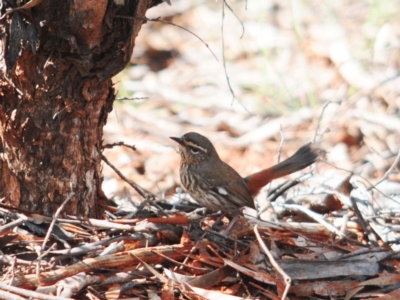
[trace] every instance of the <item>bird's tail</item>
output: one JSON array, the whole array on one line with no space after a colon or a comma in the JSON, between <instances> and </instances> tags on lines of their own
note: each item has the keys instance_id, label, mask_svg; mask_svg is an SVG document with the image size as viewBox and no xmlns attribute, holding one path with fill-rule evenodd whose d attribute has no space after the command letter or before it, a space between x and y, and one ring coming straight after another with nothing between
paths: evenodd
<instances>
[{"instance_id":1,"label":"bird's tail","mask_svg":"<svg viewBox=\"0 0 400 300\"><path fill-rule=\"evenodd\" d=\"M301 170L314 163L317 159L320 153L320 149L313 148L310 142L302 147L290 157L283 161L271 167L261 171L253 174L245 178L245 180L251 193L253 197L257 195L261 189L263 187L273 180L290 174Z\"/></svg>"}]
</instances>

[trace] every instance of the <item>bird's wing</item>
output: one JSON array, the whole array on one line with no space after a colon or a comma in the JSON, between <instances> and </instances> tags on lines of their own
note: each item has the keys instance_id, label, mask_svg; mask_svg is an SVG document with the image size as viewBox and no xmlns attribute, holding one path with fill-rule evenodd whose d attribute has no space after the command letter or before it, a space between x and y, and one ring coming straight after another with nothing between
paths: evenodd
<instances>
[{"instance_id":1,"label":"bird's wing","mask_svg":"<svg viewBox=\"0 0 400 300\"><path fill-rule=\"evenodd\" d=\"M220 170L212 170L212 172L203 172L204 176L202 179L206 187L214 192L227 199L229 199L229 202L238 207L249 206L247 207L255 208L254 202L250 192L245 183L244 179L232 168L228 165L224 163ZM226 174L229 174L229 178L227 178Z\"/></svg>"}]
</instances>

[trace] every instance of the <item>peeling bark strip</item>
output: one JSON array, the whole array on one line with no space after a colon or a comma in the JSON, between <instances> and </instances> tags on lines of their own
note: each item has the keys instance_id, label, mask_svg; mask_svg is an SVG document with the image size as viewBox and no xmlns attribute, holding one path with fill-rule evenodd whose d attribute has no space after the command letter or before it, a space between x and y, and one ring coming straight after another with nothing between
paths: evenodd
<instances>
[{"instance_id":1,"label":"peeling bark strip","mask_svg":"<svg viewBox=\"0 0 400 300\"><path fill-rule=\"evenodd\" d=\"M72 276L82 272L90 272L101 269L122 270L133 267L140 263L140 260L150 264L158 263L162 263L167 260L164 256L174 260L183 260L188 252L193 247L192 243L188 245L177 245L138 249L119 253L111 255L85 259L81 262L76 263L66 267L53 271L44 272L40 273L40 283L35 273L24 277L24 280L20 280L23 278L18 278L19 283L14 281L12 285L19 286L23 283L24 287L28 281L33 286L41 285L45 286L53 284L64 278ZM158 255L157 253L164 255L162 256Z\"/></svg>"},{"instance_id":2,"label":"peeling bark strip","mask_svg":"<svg viewBox=\"0 0 400 300\"><path fill-rule=\"evenodd\" d=\"M49 215L53 214L72 189L75 195L63 214L97 217L102 211L101 202L104 197L102 190L101 159L103 127L112 108L115 92L110 78L122 70L129 61L134 47L134 41L144 20L115 18L115 14L143 18L148 8L159 2L151 0L134 1L130 0L116 2L111 0L64 1L48 0L36 1L29 5L17 7L17 1L0 0L0 132L0 198L5 197L7 204Z\"/></svg>"}]
</instances>

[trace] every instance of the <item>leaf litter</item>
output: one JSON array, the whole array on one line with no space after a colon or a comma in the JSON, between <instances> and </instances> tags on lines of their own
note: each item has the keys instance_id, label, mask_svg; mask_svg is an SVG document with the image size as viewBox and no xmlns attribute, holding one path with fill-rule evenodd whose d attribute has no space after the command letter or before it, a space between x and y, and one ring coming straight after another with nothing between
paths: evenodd
<instances>
[{"instance_id":1,"label":"leaf litter","mask_svg":"<svg viewBox=\"0 0 400 300\"><path fill-rule=\"evenodd\" d=\"M225 77L220 55L221 2L196 5L189 3L174 3L166 9L163 5L150 10L147 18L163 18L193 31L205 41L217 56L218 62L200 40L165 23L150 22L143 27L137 40L131 66L116 78L119 96L146 98L116 102L105 131L104 142L111 144L123 141L128 147L105 147L103 154L118 171L131 181L130 186L104 163L104 189L110 200L103 219L51 218L1 205L0 212L3 218L0 239L3 268L0 297L50 299L214 299L362 299L373 298L398 299L400 295L399 275L400 189L400 112L398 65L399 27L395 18L400 9L397 3L379 17L369 3L350 4L337 1L330 7L315 1L306 1L301 9L288 4L263 1L247 2L247 10L240 1L229 4L242 22L245 32L241 40L242 25L226 9L224 31L226 70L237 99L233 101ZM275 181L257 197L258 212L246 208L227 236L211 228L218 214L207 214L179 187L179 155L167 137L197 131L207 136L215 145L222 159L245 176L269 166L294 153L301 145L312 139L326 153L316 165L298 174Z\"/></svg>"}]
</instances>

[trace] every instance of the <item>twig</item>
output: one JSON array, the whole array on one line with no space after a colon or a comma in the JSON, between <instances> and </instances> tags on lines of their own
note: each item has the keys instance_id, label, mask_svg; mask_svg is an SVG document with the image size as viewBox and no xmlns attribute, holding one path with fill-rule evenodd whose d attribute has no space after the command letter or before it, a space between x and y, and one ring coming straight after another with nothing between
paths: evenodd
<instances>
[{"instance_id":1,"label":"twig","mask_svg":"<svg viewBox=\"0 0 400 300\"><path fill-rule=\"evenodd\" d=\"M4 232L8 230L12 229L17 226L22 224L24 221L24 219L20 218L18 218L18 219L11 222L0 227L0 233Z\"/></svg>"},{"instance_id":2,"label":"twig","mask_svg":"<svg viewBox=\"0 0 400 300\"><path fill-rule=\"evenodd\" d=\"M21 297L15 294L5 291L0 291L0 299L5 300L26 300L26 298Z\"/></svg>"},{"instance_id":3,"label":"twig","mask_svg":"<svg viewBox=\"0 0 400 300\"><path fill-rule=\"evenodd\" d=\"M268 209L272 208L273 210L273 207L271 203L273 202L286 191L300 183L304 180L308 179L307 178L303 179L301 178L309 175L308 173L304 174L297 178L293 180L288 181L282 184L270 192L268 197L265 202L268 204L266 205L259 210L258 215L259 216L265 211Z\"/></svg>"},{"instance_id":4,"label":"twig","mask_svg":"<svg viewBox=\"0 0 400 300\"><path fill-rule=\"evenodd\" d=\"M289 209L294 209L300 211L304 213L323 226L328 230L347 240L349 240L349 238L343 233L334 226L323 219L321 215L314 212L301 205L295 204L283 204L282 206Z\"/></svg>"},{"instance_id":5,"label":"twig","mask_svg":"<svg viewBox=\"0 0 400 300\"><path fill-rule=\"evenodd\" d=\"M245 27L244 27L243 23L235 13L234 11L226 1L227 0L224 0L225 4L227 7L238 21L240 24L242 28L242 33L240 37L240 40L244 35L245 31Z\"/></svg>"},{"instance_id":6,"label":"twig","mask_svg":"<svg viewBox=\"0 0 400 300\"><path fill-rule=\"evenodd\" d=\"M160 256L169 261L173 262L175 264L180 265L178 266L183 267L195 270L203 271L207 271L207 269L203 268L193 267L195 266L190 266L184 263L181 263L160 253L156 251L152 251L152 253L153 253Z\"/></svg>"},{"instance_id":7,"label":"twig","mask_svg":"<svg viewBox=\"0 0 400 300\"><path fill-rule=\"evenodd\" d=\"M226 63L225 50L224 31L225 8L225 4L229 7L226 2L227 1L222 1L222 13L221 32L222 50L223 66L224 72L228 86L232 96L232 100L231 105L232 105L234 100L236 99L241 106L252 116L254 115L240 102L236 96L230 83L229 77L227 72Z\"/></svg>"},{"instance_id":8,"label":"twig","mask_svg":"<svg viewBox=\"0 0 400 300\"><path fill-rule=\"evenodd\" d=\"M296 178L298 179L291 180L286 182L273 191L273 193L268 196L267 201L272 202L273 202L280 196L285 192L291 188L302 182L301 178ZM304 176L303 174L301 177Z\"/></svg>"},{"instance_id":9,"label":"twig","mask_svg":"<svg viewBox=\"0 0 400 300\"><path fill-rule=\"evenodd\" d=\"M37 262L41 262L42 258L44 257L52 251L57 245L55 242L54 244L49 247L46 251L42 253L35 259Z\"/></svg>"},{"instance_id":10,"label":"twig","mask_svg":"<svg viewBox=\"0 0 400 300\"><path fill-rule=\"evenodd\" d=\"M102 146L102 149L108 149L112 148L116 146L124 146L135 151L137 150L135 146L134 145L130 145L126 144L125 143L121 141L122 142L111 143L113 144L107 144Z\"/></svg>"},{"instance_id":11,"label":"twig","mask_svg":"<svg viewBox=\"0 0 400 300\"><path fill-rule=\"evenodd\" d=\"M208 232L204 232L200 237L196 243L191 249L188 254L185 258L182 264L184 265L186 265L186 264L190 257L193 253L198 247L200 243L207 233ZM181 269L184 267L182 265L178 268Z\"/></svg>"},{"instance_id":12,"label":"twig","mask_svg":"<svg viewBox=\"0 0 400 300\"><path fill-rule=\"evenodd\" d=\"M322 118L323 115L325 110L329 104L333 103L332 101L328 101L324 106L318 119L317 127L316 128L314 137L313 142L314 144L316 141L316 139L318 135L318 133L320 126Z\"/></svg>"},{"instance_id":13,"label":"twig","mask_svg":"<svg viewBox=\"0 0 400 300\"><path fill-rule=\"evenodd\" d=\"M108 161L106 157L102 154L101 156L103 161L108 165L116 172L118 176L126 182L133 188L134 188L136 192L137 192L145 199L147 199L146 193L151 195L154 197L151 193L146 190L142 188L138 185L124 176L117 168Z\"/></svg>"},{"instance_id":14,"label":"twig","mask_svg":"<svg viewBox=\"0 0 400 300\"><path fill-rule=\"evenodd\" d=\"M258 225L256 224L254 228L254 232L261 247L264 251L268 257L272 266L281 274L284 280L285 285L285 289L283 294L281 298L282 300L286 299L289 289L291 285L291 279L286 273L278 264L269 250L262 239L261 236L258 231Z\"/></svg>"},{"instance_id":15,"label":"twig","mask_svg":"<svg viewBox=\"0 0 400 300\"><path fill-rule=\"evenodd\" d=\"M382 191L373 184L365 177L362 176L358 174L355 174L358 176L370 185L370 187L366 190L370 191L368 190L374 189L386 198L396 203L396 204L400 204L400 201L397 200L392 197L391 197ZM326 161L320 160L329 165L339 170L345 171L351 174L353 174L355 173L351 171L343 168L338 167Z\"/></svg>"},{"instance_id":16,"label":"twig","mask_svg":"<svg viewBox=\"0 0 400 300\"><path fill-rule=\"evenodd\" d=\"M206 231L209 235L209 239L212 241L217 242L220 242L211 236L215 236L233 243L237 243L237 245L244 247L248 247L250 246L246 243L242 241L238 241L237 239L212 230L210 229L206 229ZM226 246L225 244L224 246Z\"/></svg>"},{"instance_id":17,"label":"twig","mask_svg":"<svg viewBox=\"0 0 400 300\"><path fill-rule=\"evenodd\" d=\"M51 234L58 216L75 193L73 192L71 192L61 205L57 210L51 222L48 230L43 242L41 249L43 251L49 238Z\"/></svg>"},{"instance_id":18,"label":"twig","mask_svg":"<svg viewBox=\"0 0 400 300\"><path fill-rule=\"evenodd\" d=\"M360 97L364 95L369 95L374 93L377 89L386 84L400 77L399 75L395 75L395 76L385 79L372 87L368 89L363 89L358 91L349 98L348 101L351 102L351 101L359 99Z\"/></svg>"},{"instance_id":19,"label":"twig","mask_svg":"<svg viewBox=\"0 0 400 300\"><path fill-rule=\"evenodd\" d=\"M280 129L279 132L281 137L280 146L279 144L278 154L277 163L281 162L280 161L280 157L282 152L282 148L285 140L282 128L282 124L279 124ZM271 181L268 185L268 195L270 195L271 190L272 186L272 182ZM267 198L267 202L268 204L268 200ZM271 207L273 206L268 205ZM265 209L264 210L265 212Z\"/></svg>"},{"instance_id":20,"label":"twig","mask_svg":"<svg viewBox=\"0 0 400 300\"><path fill-rule=\"evenodd\" d=\"M150 97L124 97L120 98L116 98L115 100L145 100L149 98Z\"/></svg>"},{"instance_id":21,"label":"twig","mask_svg":"<svg viewBox=\"0 0 400 300\"><path fill-rule=\"evenodd\" d=\"M215 250L213 246L215 245L208 244L207 243L206 248L210 250L212 254L213 254L222 261L224 261L224 257L219 252ZM228 257L230 259L234 258L231 256L233 255L227 255L229 254L225 253Z\"/></svg>"},{"instance_id":22,"label":"twig","mask_svg":"<svg viewBox=\"0 0 400 300\"><path fill-rule=\"evenodd\" d=\"M282 149L285 139L282 128L282 124L278 125L280 126L280 132L279 130L281 138L281 139L278 151L278 157L277 161L278 163L280 162L280 158L282 150Z\"/></svg>"},{"instance_id":23,"label":"twig","mask_svg":"<svg viewBox=\"0 0 400 300\"><path fill-rule=\"evenodd\" d=\"M400 160L400 148L397 155L397 156L395 160L391 166L385 173L381 179L375 184L375 186L380 184L382 182L387 179L389 175L398 164L399 166Z\"/></svg>"},{"instance_id":24,"label":"twig","mask_svg":"<svg viewBox=\"0 0 400 300\"><path fill-rule=\"evenodd\" d=\"M72 248L68 249L58 250L53 250L50 252L54 255L50 260L51 263L54 263L63 259L85 254L91 252L103 250L105 246L116 242L129 240L128 241L142 240L147 238L144 234L132 234L131 236L120 236L109 238L95 242ZM137 237L132 237L132 235L134 235Z\"/></svg>"},{"instance_id":25,"label":"twig","mask_svg":"<svg viewBox=\"0 0 400 300\"><path fill-rule=\"evenodd\" d=\"M10 275L10 282L12 282L14 278L16 270L16 264L18 263L18 259L15 257L11 257L7 255L3 255L2 263L7 262L10 266L5 274L3 274L2 278L5 279ZM31 262L30 263L31 265Z\"/></svg>"},{"instance_id":26,"label":"twig","mask_svg":"<svg viewBox=\"0 0 400 300\"><path fill-rule=\"evenodd\" d=\"M244 288L247 294L247 298L249 299L249 298L251 299L252 294L251 294L249 289L243 280L243 279L240 273L238 271L237 273L239 274L237 275L240 280L239 283L240 281L240 283Z\"/></svg>"},{"instance_id":27,"label":"twig","mask_svg":"<svg viewBox=\"0 0 400 300\"><path fill-rule=\"evenodd\" d=\"M48 254L50 250L54 247L54 245L49 248L51 249L49 249L43 253L42 253L53 230L55 223L57 220L58 215L60 214L62 210L65 206L70 200L74 194L74 193L72 190L68 196L57 210L53 219L51 222L45 237L41 248L37 250L38 254L37 260L36 263L36 274L39 279L40 277L40 262L43 257Z\"/></svg>"},{"instance_id":28,"label":"twig","mask_svg":"<svg viewBox=\"0 0 400 300\"><path fill-rule=\"evenodd\" d=\"M364 219L357 205L356 200L354 197L350 197L350 200L352 204L352 206L360 224L369 240L373 245L377 247L378 245L376 237L371 230Z\"/></svg>"},{"instance_id":29,"label":"twig","mask_svg":"<svg viewBox=\"0 0 400 300\"><path fill-rule=\"evenodd\" d=\"M223 64L224 72L229 89L233 97L232 100L231 105L233 104L233 100L236 99L236 96L230 83L229 77L227 73L226 65L225 50L224 31L224 27L225 11L224 7L225 9L226 2L224 1L222 1L222 11L221 34L222 48L222 52Z\"/></svg>"},{"instance_id":30,"label":"twig","mask_svg":"<svg viewBox=\"0 0 400 300\"><path fill-rule=\"evenodd\" d=\"M197 35L193 32L188 29L174 23L163 20L160 20L160 17L152 19L150 19L146 17L133 17L127 16L117 15L114 17L123 18L121 19L140 20L147 21L160 22L162 23L171 25L179 28L190 33L200 40L209 50L217 61L218 61L217 57L216 56L211 49L207 43Z\"/></svg>"},{"instance_id":31,"label":"twig","mask_svg":"<svg viewBox=\"0 0 400 300\"><path fill-rule=\"evenodd\" d=\"M64 297L47 295L45 294L36 292L29 290L8 285L2 282L0 282L0 289L5 291L9 291L9 292L18 294L29 298L48 300L72 300L74 299Z\"/></svg>"}]
</instances>

